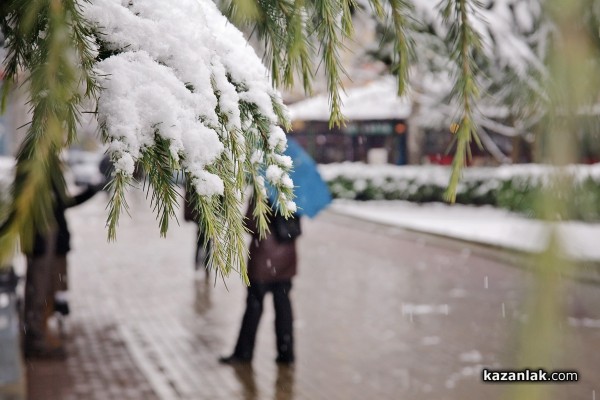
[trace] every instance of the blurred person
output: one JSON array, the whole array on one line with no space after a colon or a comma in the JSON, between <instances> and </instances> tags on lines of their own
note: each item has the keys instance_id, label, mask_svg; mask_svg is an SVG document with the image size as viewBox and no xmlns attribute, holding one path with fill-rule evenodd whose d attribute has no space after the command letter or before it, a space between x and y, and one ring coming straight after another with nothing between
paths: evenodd
<instances>
[{"instance_id":1,"label":"blurred person","mask_svg":"<svg viewBox=\"0 0 600 400\"><path fill-rule=\"evenodd\" d=\"M200 266L204 266L206 277L209 277L208 261L210 249L210 240L206 242L206 248L204 245L206 239L199 221L198 211L195 210L191 202L191 193L186 189L184 200L184 219L189 222L193 222L197 225L196 244L194 255L194 265L196 271L200 269Z\"/></svg>"},{"instance_id":2,"label":"blurred person","mask_svg":"<svg viewBox=\"0 0 600 400\"><path fill-rule=\"evenodd\" d=\"M110 182L113 177L115 172L115 168L110 156L111 155L105 154L101 160L98 167L100 172L104 178L104 183ZM145 177L145 173L141 164L138 160L135 164L133 175L134 180L138 181L143 181ZM108 191L111 188L107 185L105 185L104 190Z\"/></svg>"},{"instance_id":3,"label":"blurred person","mask_svg":"<svg viewBox=\"0 0 600 400\"><path fill-rule=\"evenodd\" d=\"M246 309L244 313L236 346L232 354L225 357L220 357L219 361L226 364L247 363L251 361L253 357L256 335L263 309L263 300L268 291L272 294L275 313L275 328L277 348L277 355L276 362L283 364L290 364L294 362L293 315L289 293L292 287L292 278L296 275L297 267L296 238L300 233L299 216L290 217L287 221L280 215L273 216L269 222L269 231L261 241L259 236L256 222L252 214L253 207L252 200L246 214L247 226L252 236L249 248L248 273L250 284L247 289ZM282 225L284 231L290 223L295 233L289 235L281 232L278 225Z\"/></svg>"},{"instance_id":4,"label":"blurred person","mask_svg":"<svg viewBox=\"0 0 600 400\"><path fill-rule=\"evenodd\" d=\"M25 334L25 357L30 358L61 358L66 355L60 338L52 335L48 329L48 320L55 312L63 316L69 315L70 311L67 296L68 285L67 262L67 254L70 250L70 234L65 214L66 209L81 204L95 195L103 185L88 185L84 191L76 196L72 197L53 182L52 187L52 196L54 204L53 213L54 220L48 230L43 231L37 230L34 237L33 245L27 256L27 266L25 292L24 330Z\"/></svg>"}]
</instances>

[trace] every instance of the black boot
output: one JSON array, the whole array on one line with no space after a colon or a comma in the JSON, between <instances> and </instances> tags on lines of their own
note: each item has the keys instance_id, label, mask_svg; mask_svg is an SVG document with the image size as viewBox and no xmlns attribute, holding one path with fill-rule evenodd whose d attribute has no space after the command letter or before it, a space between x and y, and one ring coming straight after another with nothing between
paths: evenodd
<instances>
[{"instance_id":1,"label":"black boot","mask_svg":"<svg viewBox=\"0 0 600 400\"><path fill-rule=\"evenodd\" d=\"M243 357L238 356L234 354L233 354L229 356L224 356L219 358L218 361L223 364L233 365L234 364L246 364L251 362L251 358Z\"/></svg>"},{"instance_id":2,"label":"black boot","mask_svg":"<svg viewBox=\"0 0 600 400\"><path fill-rule=\"evenodd\" d=\"M70 314L70 310L68 301L60 300L62 301L55 300L54 305L54 311L62 315L63 316L67 316Z\"/></svg>"}]
</instances>

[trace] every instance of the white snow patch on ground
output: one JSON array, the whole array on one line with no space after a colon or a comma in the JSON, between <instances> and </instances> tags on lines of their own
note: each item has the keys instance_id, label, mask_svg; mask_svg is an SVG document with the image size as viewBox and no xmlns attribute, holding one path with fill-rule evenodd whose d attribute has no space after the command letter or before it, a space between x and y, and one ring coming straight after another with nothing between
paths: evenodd
<instances>
[{"instance_id":1,"label":"white snow patch on ground","mask_svg":"<svg viewBox=\"0 0 600 400\"><path fill-rule=\"evenodd\" d=\"M480 363L483 359L483 357L480 352L476 350L472 350L472 351L462 353L458 356L461 362L470 363Z\"/></svg>"},{"instance_id":2,"label":"white snow patch on ground","mask_svg":"<svg viewBox=\"0 0 600 400\"><path fill-rule=\"evenodd\" d=\"M432 346L437 345L441 343L441 339L437 336L426 336L421 339L421 344L424 346Z\"/></svg>"},{"instance_id":3,"label":"white snow patch on ground","mask_svg":"<svg viewBox=\"0 0 600 400\"><path fill-rule=\"evenodd\" d=\"M595 328L600 329L600 320L598 319L584 318L581 319L577 318L569 317L569 323L571 326L578 327Z\"/></svg>"},{"instance_id":4,"label":"white snow patch on ground","mask_svg":"<svg viewBox=\"0 0 600 400\"><path fill-rule=\"evenodd\" d=\"M422 304L402 303L402 315L416 315L437 314L441 314L448 315L449 311L449 308L447 304L434 305L428 304Z\"/></svg>"},{"instance_id":5,"label":"white snow patch on ground","mask_svg":"<svg viewBox=\"0 0 600 400\"><path fill-rule=\"evenodd\" d=\"M528 219L518 214L489 207L482 207L433 203L421 205L403 201L375 201L363 202L343 200L336 200L331 208L336 212L379 223L490 245L527 252L540 252L545 248L552 225L541 221ZM600 247L596 240L600 235L600 224L577 222L562 222L556 224L567 254L572 258L577 260L600 261Z\"/></svg>"}]
</instances>

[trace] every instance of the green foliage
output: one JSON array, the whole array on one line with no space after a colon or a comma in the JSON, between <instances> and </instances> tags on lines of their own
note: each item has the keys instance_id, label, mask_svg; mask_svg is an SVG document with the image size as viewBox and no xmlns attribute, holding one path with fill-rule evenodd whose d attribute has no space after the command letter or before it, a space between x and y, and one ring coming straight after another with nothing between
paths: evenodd
<instances>
[{"instance_id":1,"label":"green foliage","mask_svg":"<svg viewBox=\"0 0 600 400\"><path fill-rule=\"evenodd\" d=\"M454 173L451 177L447 197L452 202L454 189L460 179L460 172L469 156L469 141L475 141L481 147L478 138L479 134L491 153L501 160L501 154L482 128L508 136L522 135L531 140L533 129L548 109L546 88L548 75L545 63L551 36L551 23L540 1L471 1L444 0L436 4L417 0L406 0L406 35L414 41L415 52L409 61L414 74L408 83L415 91L412 120L445 130L450 125L456 132L457 143L454 162ZM388 65L390 71L394 69L395 41L398 36L394 33L390 20L377 27L381 43L369 51L370 55ZM431 114L436 116L432 124Z\"/></svg>"},{"instance_id":2,"label":"green foliage","mask_svg":"<svg viewBox=\"0 0 600 400\"><path fill-rule=\"evenodd\" d=\"M411 7L409 3L404 0L390 0L390 6L391 22L388 24L392 26L393 37L392 35L393 50L390 69L391 73L397 77L398 92L398 96L403 95L406 91L408 84L409 78L410 58L413 54L413 48L414 44L408 33L408 13Z\"/></svg>"},{"instance_id":3,"label":"green foliage","mask_svg":"<svg viewBox=\"0 0 600 400\"><path fill-rule=\"evenodd\" d=\"M179 195L172 184L172 174L178 167L171 156L169 141L157 136L155 139L156 146L150 147L143 153L140 162L147 174L145 183L149 184L145 188L149 196L152 190L151 199L151 205L158 216L161 234L166 235L170 218L174 218ZM115 236L116 232L113 230L109 235ZM116 190L112 197L119 196Z\"/></svg>"},{"instance_id":4,"label":"green foliage","mask_svg":"<svg viewBox=\"0 0 600 400\"><path fill-rule=\"evenodd\" d=\"M99 27L92 28L80 11L78 0L16 0L2 3L0 16L9 54L5 62L7 88L21 79L28 90L33 118L17 159L16 177L11 189L11 203L1 229L1 255L10 258L18 237L26 252L30 246L34 232L46 229L52 222L53 199L51 195L51 184L60 192L65 191L58 154L75 139L80 114L84 103L94 105L100 91L93 72L97 62L127 50L109 47ZM223 194L193 197L193 202L200 214L206 237L213 243L209 263L224 275L236 269L246 281L243 204L245 186L250 182L261 195L255 195L260 233L265 234L269 212L263 192L264 166L280 164L279 154L283 151L282 145L274 142L274 123L287 127L288 122L280 99L270 92L273 109L278 121L264 115L257 105L241 101L239 105L242 127L238 128L231 124L227 112L221 110L219 86L213 77L212 89L219 102L216 111L218 122L211 123L210 129L217 132L225 150L216 162L206 167L207 171L223 181ZM171 140L161 135L161 126L157 123L153 144L144 147L135 161L144 178L143 185L157 216L161 234L166 236L170 219L176 216L178 196L172 177L175 173L184 173L193 192L203 184L187 170L185 154L174 154ZM136 185L137 178L117 169L109 186L112 195L109 202L107 223L109 239L114 241L121 213L128 210L125 191L131 185ZM278 212L289 216L293 188L274 182L279 197ZM237 82L226 72L226 80L239 94L248 91L243 82ZM101 123L102 140L112 141L106 125ZM265 155L259 163L252 163L249 158L258 151ZM207 89L185 85L191 91ZM285 174L289 167L279 165ZM97 52L95 41L101 45Z\"/></svg>"},{"instance_id":5,"label":"green foliage","mask_svg":"<svg viewBox=\"0 0 600 400\"><path fill-rule=\"evenodd\" d=\"M53 183L61 193L64 189L58 156L61 150L75 139L82 101L96 95L98 89L92 70L94 59L87 37L90 28L82 17L76 0L13 0L4 4L1 26L9 45L6 59L4 102L10 88L23 76L22 68L29 72L25 82L28 88L32 117L25 139L17 156L16 176L11 195L13 200L9 212L9 217L0 228L0 255L4 258L12 254L17 238L21 236L21 245L26 251L30 247L34 231L38 229L45 229L52 221L52 200L49 191Z\"/></svg>"},{"instance_id":6,"label":"green foliage","mask_svg":"<svg viewBox=\"0 0 600 400\"><path fill-rule=\"evenodd\" d=\"M94 32L81 14L77 0L13 0L3 4L3 29L9 44L9 53L6 62L8 83L15 81L22 69L31 72L27 81L34 117L17 164L17 182L14 187L14 216L2 227L14 243L17 232L26 237L22 224L29 225L28 231L46 223L35 215L50 215L51 201L38 202L30 194L48 191L49 180L44 175L50 160L74 139L82 102L86 99L95 99L99 92L92 68L97 61L92 54L90 38L95 35L100 38L99 60L120 51L103 46L101 32ZM295 76L300 76L307 92L311 91L314 57L320 58L326 73L331 109L330 124L342 124L340 89L343 72L339 51L353 33L352 11L357 5L348 0L319 0L314 2L281 0L233 0L224 4L229 16L236 24L253 26L264 44L273 79L277 85L292 86ZM203 224L213 240L220 240L226 230L229 234L226 247L215 246L213 258L221 271L226 272L233 266L245 267L237 261L243 256L243 219L239 210L245 183L249 180L253 186L260 232L265 233L268 210L262 180L264 164L250 162L255 150L263 150L267 163L276 164L275 156L268 146L269 124L252 104L239 103L243 124L251 127L243 132L229 132L227 114L218 112L221 126L213 128L222 133L220 138L228 151L207 170L224 179L225 193L217 198L196 197L195 203L203 212ZM466 155L467 144L476 133L472 117L473 101L477 94L473 71L473 52L478 42L468 19L469 8L476 7L470 0L446 1L444 15L451 27L449 41L453 43L452 56L458 66L455 93L462 109L460 129L457 135L459 149L449 194L455 189ZM154 145L142 151L138 162L147 173L146 189L158 217L162 235L168 230L169 219L175 215L176 194L169 179L181 167L169 150L169 143L157 135ZM410 2L403 0L392 0L386 4L373 0L370 4L377 18L388 21L393 33L392 71L398 76L398 92L403 94L407 82L412 43L408 33ZM120 214L127 209L124 188L133 183L132 178L118 172L110 186L113 194L109 206L108 225L110 238L114 240ZM283 207L292 197L291 189L280 187L280 203ZM288 124L278 102L273 100L274 107L282 124ZM244 91L243 83L230 81L238 91ZM280 211L287 214L284 206Z\"/></svg>"},{"instance_id":7,"label":"green foliage","mask_svg":"<svg viewBox=\"0 0 600 400\"><path fill-rule=\"evenodd\" d=\"M24 75L33 117L18 158L15 183L12 189L13 201L8 219L1 227L2 255L21 236L25 245L33 229L48 225L52 203L48 193L52 179L63 190L57 154L75 138L75 132L84 100L96 100L99 90L93 68L99 60L126 50L105 47L99 38L100 52L96 60L91 48L91 37L102 38L102 31L94 32L79 10L80 0L8 0L0 5L0 23L8 44L5 93ZM535 202L528 186L522 190L517 183L502 183L502 189L484 190L467 182L460 183L462 171L469 156L470 142L477 139L477 106L481 92L503 93L517 109L524 110L523 104L538 104L561 98L568 104L581 104L580 99L590 99L590 94L576 96L578 101L570 102L571 97L561 95L566 89L556 87L556 93L546 98L537 83L545 79L544 72L529 73L534 83L525 95L504 88L502 82L485 76L496 65L484 51L473 19L483 7L477 0L443 0L438 7L445 29L444 36L435 41L438 50L448 57L455 84L448 102L455 110L457 148L448 186L417 186L415 182L406 182L400 187L384 179L387 189L368 183L358 191L358 198L414 198L417 202L440 197L452 201L506 205L512 209L530 210ZM322 65L325 71L330 99L331 124L342 124L340 85L344 74L339 52L353 32L352 11L361 8L351 0L227 0L223 5L232 21L238 25L252 27L264 45L266 58L274 84L289 87L299 76L306 91L310 93L315 69ZM253 188L259 229L264 235L269 212L264 191L263 171L265 164L277 164L276 151L269 147L270 122L252 104L239 102L243 128L241 133L229 126L227 114L218 110L218 126L212 126L227 150L217 162L206 169L223 179L224 193L218 196L195 196L194 203L201 212L201 224L213 241L223 241L224 245L216 245L212 259L223 274L236 267L244 274L243 219L240 210L245 185L249 183ZM391 45L389 56L391 71L398 77L398 94L404 93L409 79L409 67L416 56L414 36L425 32L436 33L434 26L421 26L420 31L413 28L420 22L413 19L414 3L408 0L370 0L366 5L381 24L387 26ZM169 177L178 171L187 174L182 160L170 153L168 140L161 137L158 128L156 139L151 147L143 150L137 161L147 173L145 187L157 214L162 235L167 232L169 219L174 216L176 195ZM113 195L109 205L108 225L110 238L114 239L120 214L127 209L124 192L128 185L135 183L131 177L117 173L110 185ZM285 203L293 198L291 188L279 187L280 211L286 214ZM569 86L583 93L591 81L571 80L572 75L564 75ZM357 190L355 182L340 181L335 184L344 189L340 195L345 196ZM280 101L273 98L273 107L282 125L288 124ZM585 30L592 31L597 27L597 12L592 12L586 20ZM242 82L236 82L228 75L228 80L239 94L245 90ZM594 195L580 195L582 204L594 204ZM262 151L264 162L253 162L256 151ZM578 72L575 76L592 75L589 68ZM536 44L536 51L543 53L543 45ZM558 60L555 64L557 73L562 68ZM513 70L504 76L516 78ZM194 184L194 177L188 176L190 184ZM189 85L188 90L200 89ZM587 66L597 64L578 62Z\"/></svg>"},{"instance_id":8,"label":"green foliage","mask_svg":"<svg viewBox=\"0 0 600 400\"><path fill-rule=\"evenodd\" d=\"M313 1L295 0L225 0L222 7L230 19L240 27L250 27L262 42L265 50L266 64L270 66L273 83L279 86L291 87L295 76L301 77L305 91L311 93L315 66L323 65L326 77L330 106L330 126L342 124L344 119L341 110L342 103L340 93L345 72L339 54L345 41L352 40L353 29L352 12L359 7L353 0L317 0ZM399 96L405 92L408 79L409 59L413 51L407 29L410 6L406 0L391 0L384 4L378 0L370 0L369 3L377 20L388 21L392 28L394 48L392 73L398 77L398 90Z\"/></svg>"},{"instance_id":9,"label":"green foliage","mask_svg":"<svg viewBox=\"0 0 600 400\"><path fill-rule=\"evenodd\" d=\"M313 58L317 52L322 58L327 78L327 86L330 97L331 112L330 125L340 125L343 121L340 96L341 78L344 72L339 55L343 39L349 37L353 31L351 15L349 9L351 2L336 0L298 1L280 0L229 0L222 3L227 16L240 27L251 27L264 44L266 63L270 67L273 83L278 86L289 87L293 85L295 76L301 77L305 91L310 94L314 75ZM315 49L315 41L319 42L319 49Z\"/></svg>"},{"instance_id":10,"label":"green foliage","mask_svg":"<svg viewBox=\"0 0 600 400\"><path fill-rule=\"evenodd\" d=\"M471 140L475 140L481 148L477 133L474 117L476 103L479 93L478 86L476 82L476 72L475 53L482 47L479 36L473 27L470 18L481 5L477 1L467 0L453 1L449 0L443 5L442 14L445 22L449 24L449 40L452 45L451 57L458 67L455 73L455 83L452 92L460 104L460 111L461 115L458 123L459 127L456 133L456 149L452 166L452 172L444 200L455 202L457 189L461 173L467 162L467 157L471 158L470 149Z\"/></svg>"}]
</instances>

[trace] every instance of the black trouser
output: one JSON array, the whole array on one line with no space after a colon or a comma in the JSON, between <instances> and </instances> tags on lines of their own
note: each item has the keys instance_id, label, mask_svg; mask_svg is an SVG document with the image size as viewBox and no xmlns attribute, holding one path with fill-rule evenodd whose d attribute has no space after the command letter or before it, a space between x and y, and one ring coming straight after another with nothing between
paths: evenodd
<instances>
[{"instance_id":1,"label":"black trouser","mask_svg":"<svg viewBox=\"0 0 600 400\"><path fill-rule=\"evenodd\" d=\"M278 360L290 362L294 360L293 337L293 318L291 304L289 297L289 293L292 285L290 280L271 283L252 283L248 288L248 292L246 304L246 309L243 318L237 343L233 355L239 358L248 360L252 359L256 336L257 331L263 309L263 300L267 292L271 292L273 296L275 315L275 328L277 344Z\"/></svg>"}]
</instances>

